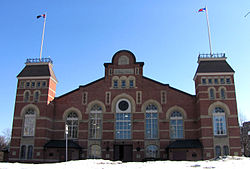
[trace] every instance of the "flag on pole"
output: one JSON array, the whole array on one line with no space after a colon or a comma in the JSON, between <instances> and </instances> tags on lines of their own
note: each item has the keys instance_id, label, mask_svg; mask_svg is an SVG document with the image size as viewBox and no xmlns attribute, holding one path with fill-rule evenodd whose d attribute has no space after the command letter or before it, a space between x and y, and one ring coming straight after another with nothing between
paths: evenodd
<instances>
[{"instance_id":1,"label":"flag on pole","mask_svg":"<svg viewBox=\"0 0 250 169\"><path fill-rule=\"evenodd\" d=\"M202 8L198 10L198 12L202 12L206 11L206 8Z\"/></svg>"},{"instance_id":2,"label":"flag on pole","mask_svg":"<svg viewBox=\"0 0 250 169\"><path fill-rule=\"evenodd\" d=\"M45 18L47 16L44 14L40 15L38 15L37 18L38 19L41 17Z\"/></svg>"}]
</instances>

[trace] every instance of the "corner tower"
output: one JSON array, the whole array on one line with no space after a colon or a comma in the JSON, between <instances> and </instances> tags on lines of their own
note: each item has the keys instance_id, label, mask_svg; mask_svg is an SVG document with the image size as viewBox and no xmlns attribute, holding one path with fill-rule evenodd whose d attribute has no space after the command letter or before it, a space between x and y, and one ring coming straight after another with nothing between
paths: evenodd
<instances>
[{"instance_id":1,"label":"corner tower","mask_svg":"<svg viewBox=\"0 0 250 169\"><path fill-rule=\"evenodd\" d=\"M42 59L27 59L26 65L23 69L17 76L18 81L17 85L17 89L15 105L13 124L12 131L12 136L10 148L10 161L25 161L36 160L40 161L43 157L43 145L50 139L51 135L52 124L53 110L53 104L49 103L54 99L55 95L57 80L53 71L52 59L46 58Z\"/></svg>"},{"instance_id":2,"label":"corner tower","mask_svg":"<svg viewBox=\"0 0 250 169\"><path fill-rule=\"evenodd\" d=\"M213 54L212 56L205 54L200 54L198 58L198 67L194 78L196 91L197 106L199 130L200 135L200 139L204 147L203 156L204 159L208 159L222 155L240 155L240 133L238 122L238 118L235 89L234 78L234 71L231 67L226 60L225 54Z\"/></svg>"}]
</instances>

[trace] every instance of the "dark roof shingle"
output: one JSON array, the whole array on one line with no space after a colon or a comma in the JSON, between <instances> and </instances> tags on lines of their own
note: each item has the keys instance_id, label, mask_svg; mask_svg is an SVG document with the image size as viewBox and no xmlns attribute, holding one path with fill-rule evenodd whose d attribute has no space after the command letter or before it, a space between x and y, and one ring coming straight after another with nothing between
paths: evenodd
<instances>
[{"instance_id":1,"label":"dark roof shingle","mask_svg":"<svg viewBox=\"0 0 250 169\"><path fill-rule=\"evenodd\" d=\"M219 73L224 72L234 72L234 71L228 63L224 60L220 60L218 61L200 61L199 65L197 69L196 73L214 73L221 72Z\"/></svg>"},{"instance_id":2,"label":"dark roof shingle","mask_svg":"<svg viewBox=\"0 0 250 169\"><path fill-rule=\"evenodd\" d=\"M16 76L19 77L33 77L46 76L50 76L57 81L57 80L53 71L50 65L49 67L49 64L43 64L41 65L26 65L22 71Z\"/></svg>"}]
</instances>

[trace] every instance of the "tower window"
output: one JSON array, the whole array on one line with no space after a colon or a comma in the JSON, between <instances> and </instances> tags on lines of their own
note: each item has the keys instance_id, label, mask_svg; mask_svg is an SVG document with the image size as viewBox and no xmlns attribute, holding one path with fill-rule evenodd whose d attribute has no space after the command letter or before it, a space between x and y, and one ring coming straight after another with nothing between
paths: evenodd
<instances>
[{"instance_id":1,"label":"tower window","mask_svg":"<svg viewBox=\"0 0 250 169\"><path fill-rule=\"evenodd\" d=\"M215 98L215 92L213 88L210 88L209 91L209 96L210 100L216 99Z\"/></svg>"},{"instance_id":2,"label":"tower window","mask_svg":"<svg viewBox=\"0 0 250 169\"><path fill-rule=\"evenodd\" d=\"M206 84L207 82L205 78L202 79L202 84Z\"/></svg>"},{"instance_id":3,"label":"tower window","mask_svg":"<svg viewBox=\"0 0 250 169\"><path fill-rule=\"evenodd\" d=\"M212 84L212 79L208 79L208 83L211 84Z\"/></svg>"},{"instance_id":4,"label":"tower window","mask_svg":"<svg viewBox=\"0 0 250 169\"><path fill-rule=\"evenodd\" d=\"M37 88L40 88L41 86L41 82L39 80L37 83Z\"/></svg>"},{"instance_id":5,"label":"tower window","mask_svg":"<svg viewBox=\"0 0 250 169\"><path fill-rule=\"evenodd\" d=\"M42 83L42 87L46 87L46 81L43 81Z\"/></svg>"},{"instance_id":6,"label":"tower window","mask_svg":"<svg viewBox=\"0 0 250 169\"><path fill-rule=\"evenodd\" d=\"M29 88L30 86L30 82L26 82L26 88Z\"/></svg>"},{"instance_id":7,"label":"tower window","mask_svg":"<svg viewBox=\"0 0 250 169\"><path fill-rule=\"evenodd\" d=\"M21 81L20 84L19 88L20 86L20 88L24 88L24 81Z\"/></svg>"},{"instance_id":8,"label":"tower window","mask_svg":"<svg viewBox=\"0 0 250 169\"><path fill-rule=\"evenodd\" d=\"M31 87L34 88L35 88L35 82L31 82Z\"/></svg>"},{"instance_id":9,"label":"tower window","mask_svg":"<svg viewBox=\"0 0 250 169\"><path fill-rule=\"evenodd\" d=\"M226 81L227 84L231 84L231 79L229 78L227 78Z\"/></svg>"},{"instance_id":10,"label":"tower window","mask_svg":"<svg viewBox=\"0 0 250 169\"><path fill-rule=\"evenodd\" d=\"M216 77L214 80L215 85L216 84L218 84L218 79Z\"/></svg>"},{"instance_id":11,"label":"tower window","mask_svg":"<svg viewBox=\"0 0 250 169\"><path fill-rule=\"evenodd\" d=\"M224 78L220 78L220 82L221 84L225 84L225 79Z\"/></svg>"}]
</instances>

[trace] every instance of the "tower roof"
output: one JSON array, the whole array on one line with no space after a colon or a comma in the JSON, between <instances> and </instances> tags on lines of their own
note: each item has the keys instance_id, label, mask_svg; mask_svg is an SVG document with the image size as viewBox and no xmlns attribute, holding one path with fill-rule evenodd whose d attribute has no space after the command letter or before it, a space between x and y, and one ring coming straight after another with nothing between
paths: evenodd
<instances>
[{"instance_id":1,"label":"tower roof","mask_svg":"<svg viewBox=\"0 0 250 169\"><path fill-rule=\"evenodd\" d=\"M214 54L211 56L207 54L200 54L198 58L198 64L199 64L197 69L196 74L199 73L234 73L234 71L231 67L226 61L226 58L224 53L219 53L221 54Z\"/></svg>"},{"instance_id":2,"label":"tower roof","mask_svg":"<svg viewBox=\"0 0 250 169\"><path fill-rule=\"evenodd\" d=\"M53 78L53 79L57 81L56 77L52 68L53 67L52 62L50 59L45 61L30 60L28 59L26 63L26 65L23 69L17 76L18 78L21 77L48 77L48 76Z\"/></svg>"},{"instance_id":3,"label":"tower roof","mask_svg":"<svg viewBox=\"0 0 250 169\"><path fill-rule=\"evenodd\" d=\"M226 61L227 60L213 60L209 61L200 61L196 73L210 73L227 72L234 72L234 71L231 67Z\"/></svg>"}]
</instances>

